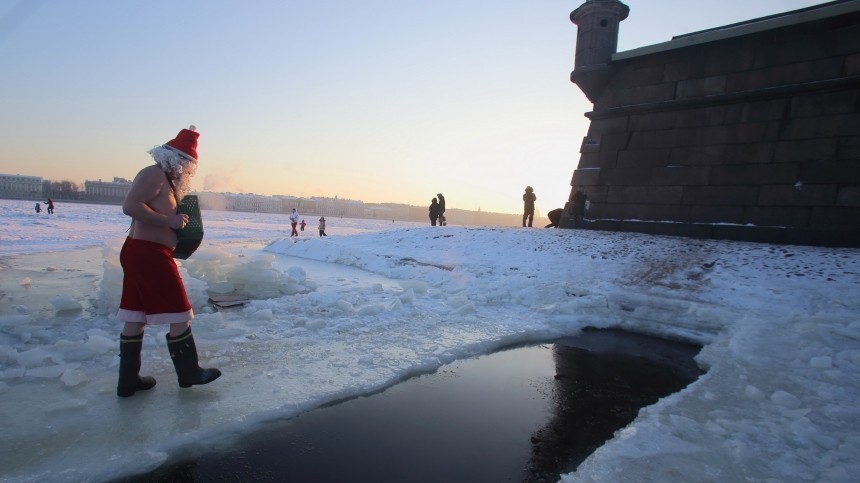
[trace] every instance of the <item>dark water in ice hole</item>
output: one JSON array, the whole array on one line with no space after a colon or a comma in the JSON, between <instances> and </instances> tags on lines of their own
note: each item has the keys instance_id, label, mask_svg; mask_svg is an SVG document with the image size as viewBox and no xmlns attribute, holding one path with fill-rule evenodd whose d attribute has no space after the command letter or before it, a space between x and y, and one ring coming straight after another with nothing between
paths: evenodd
<instances>
[{"instance_id":1,"label":"dark water in ice hole","mask_svg":"<svg viewBox=\"0 0 860 483\"><path fill-rule=\"evenodd\" d=\"M435 373L414 377L378 393L329 405L289 419L272 422L232 445L228 450L170 461L150 473L121 480L131 482L173 482L272 481L319 482L390 481L441 482L557 481L560 474L573 471L586 457L637 416L639 409L687 386L701 374L693 359L701 347L615 330L586 329L581 335L546 344L517 347L445 365Z\"/></svg>"}]
</instances>

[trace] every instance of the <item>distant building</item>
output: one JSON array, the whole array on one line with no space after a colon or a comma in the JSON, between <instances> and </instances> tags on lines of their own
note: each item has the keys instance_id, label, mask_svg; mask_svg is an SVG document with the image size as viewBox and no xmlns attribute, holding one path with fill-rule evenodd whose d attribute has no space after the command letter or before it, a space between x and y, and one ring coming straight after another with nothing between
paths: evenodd
<instances>
[{"instance_id":1,"label":"distant building","mask_svg":"<svg viewBox=\"0 0 860 483\"><path fill-rule=\"evenodd\" d=\"M860 0L842 0L676 37L667 42L616 53L619 23L627 17L630 9L619 0L588 0L570 14L577 27L576 57L571 79L593 104L588 132L582 141L580 159L572 177L570 197L561 220L561 227L573 227L577 209L586 208L582 228L764 242L860 247ZM587 201L574 205L576 192L584 193Z\"/></svg>"},{"instance_id":2,"label":"distant building","mask_svg":"<svg viewBox=\"0 0 860 483\"><path fill-rule=\"evenodd\" d=\"M355 218L365 218L372 217L372 213L362 201L334 198L321 197L301 198L285 196L281 196L282 209L284 213L288 213L295 207L300 215L309 214Z\"/></svg>"},{"instance_id":3,"label":"distant building","mask_svg":"<svg viewBox=\"0 0 860 483\"><path fill-rule=\"evenodd\" d=\"M118 177L114 177L112 182L105 182L101 180L94 181L90 180L85 181L84 186L85 196L87 200L96 201L123 201L130 190L132 182L126 179Z\"/></svg>"},{"instance_id":4,"label":"distant building","mask_svg":"<svg viewBox=\"0 0 860 483\"><path fill-rule=\"evenodd\" d=\"M275 197L252 194L236 194L228 193L223 195L226 202L226 209L232 211L275 213L281 212L281 200Z\"/></svg>"},{"instance_id":5,"label":"distant building","mask_svg":"<svg viewBox=\"0 0 860 483\"><path fill-rule=\"evenodd\" d=\"M44 186L42 177L33 176L4 174L0 174L0 196L7 198L20 199L40 199L44 197Z\"/></svg>"}]
</instances>

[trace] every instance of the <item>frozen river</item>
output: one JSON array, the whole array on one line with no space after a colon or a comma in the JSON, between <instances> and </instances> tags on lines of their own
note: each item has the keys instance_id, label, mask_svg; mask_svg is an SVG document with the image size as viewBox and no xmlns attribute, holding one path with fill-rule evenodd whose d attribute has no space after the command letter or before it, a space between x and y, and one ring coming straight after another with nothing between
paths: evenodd
<instances>
[{"instance_id":1,"label":"frozen river","mask_svg":"<svg viewBox=\"0 0 860 483\"><path fill-rule=\"evenodd\" d=\"M1 200L0 207L0 412L5 427L0 439L0 472L4 481L101 481L151 469L173 456L214 449L256 429L267 420L291 418L333 401L379 391L411 375L432 372L446 363L493 352L497 348L576 335L585 327L615 327L705 345L696 362L708 372L689 387L640 411L638 417L563 479L573 481L668 481L683 473L713 480L851 481L860 470L860 411L855 407L860 391L860 299L860 251L696 240L573 230L443 227L361 220L329 219L328 237L305 236L289 240L284 216L204 211L204 246L180 268L195 309L194 331L202 361L225 372L214 384L180 391L159 328L150 328L143 347L143 371L159 380L155 389L121 401L115 395L119 323L115 319L122 273L116 257L128 223L117 206L58 204L55 216L33 214L31 203ZM246 294L253 300L241 309L219 312L206 302L212 288Z\"/></svg>"}]
</instances>

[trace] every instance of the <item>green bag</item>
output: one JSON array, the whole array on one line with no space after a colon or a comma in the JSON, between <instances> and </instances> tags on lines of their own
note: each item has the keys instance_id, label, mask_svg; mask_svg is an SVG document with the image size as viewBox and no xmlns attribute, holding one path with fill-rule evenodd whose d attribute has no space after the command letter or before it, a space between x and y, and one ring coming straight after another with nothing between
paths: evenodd
<instances>
[{"instance_id":1,"label":"green bag","mask_svg":"<svg viewBox=\"0 0 860 483\"><path fill-rule=\"evenodd\" d=\"M179 259L186 259L197 250L202 241L204 232L198 198L196 195L186 195L179 203L177 207L177 213L188 215L188 221L186 225L183 229L175 230L178 241L173 253L173 257Z\"/></svg>"}]
</instances>

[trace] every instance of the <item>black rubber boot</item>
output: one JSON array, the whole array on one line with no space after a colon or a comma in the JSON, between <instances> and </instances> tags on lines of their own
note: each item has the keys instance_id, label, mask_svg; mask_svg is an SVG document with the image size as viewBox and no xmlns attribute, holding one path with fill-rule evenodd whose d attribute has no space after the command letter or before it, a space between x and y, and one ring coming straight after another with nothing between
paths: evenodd
<instances>
[{"instance_id":1,"label":"black rubber boot","mask_svg":"<svg viewBox=\"0 0 860 483\"><path fill-rule=\"evenodd\" d=\"M210 383L222 375L219 369L213 368L206 369L199 367L196 347L190 327L184 333L175 338L171 338L168 332L166 336L169 351L177 374L179 387L187 388L193 385L201 385Z\"/></svg>"},{"instance_id":2,"label":"black rubber boot","mask_svg":"<svg viewBox=\"0 0 860 483\"><path fill-rule=\"evenodd\" d=\"M156 385L155 378L148 376L140 377L139 372L141 365L141 352L143 340L143 334L136 336L128 336L120 335L120 354L119 377L117 389L117 395L120 397L129 397L134 395L136 391L146 390L150 389Z\"/></svg>"}]
</instances>

